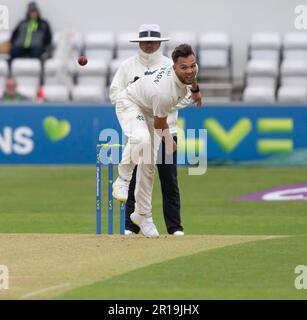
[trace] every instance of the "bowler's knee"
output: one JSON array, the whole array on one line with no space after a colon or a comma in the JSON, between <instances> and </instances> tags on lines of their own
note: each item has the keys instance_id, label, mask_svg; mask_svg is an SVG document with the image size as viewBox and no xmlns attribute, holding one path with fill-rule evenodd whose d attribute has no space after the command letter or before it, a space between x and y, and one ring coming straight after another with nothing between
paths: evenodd
<instances>
[{"instance_id":1,"label":"bowler's knee","mask_svg":"<svg viewBox=\"0 0 307 320\"><path fill-rule=\"evenodd\" d=\"M150 134L149 134L148 130L144 129L138 129L134 130L130 138L130 142L131 144L144 145L149 145L151 140Z\"/></svg>"}]
</instances>

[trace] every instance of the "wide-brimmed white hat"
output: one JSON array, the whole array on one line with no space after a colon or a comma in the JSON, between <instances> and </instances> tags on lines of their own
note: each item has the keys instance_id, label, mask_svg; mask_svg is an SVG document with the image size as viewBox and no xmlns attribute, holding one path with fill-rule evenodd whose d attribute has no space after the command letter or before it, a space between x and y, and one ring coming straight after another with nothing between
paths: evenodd
<instances>
[{"instance_id":1,"label":"wide-brimmed white hat","mask_svg":"<svg viewBox=\"0 0 307 320\"><path fill-rule=\"evenodd\" d=\"M139 27L139 37L140 38L128 40L131 42L135 42L154 41L168 41L171 39L167 38L161 38L160 26L156 24L154 24L148 25L144 24Z\"/></svg>"}]
</instances>

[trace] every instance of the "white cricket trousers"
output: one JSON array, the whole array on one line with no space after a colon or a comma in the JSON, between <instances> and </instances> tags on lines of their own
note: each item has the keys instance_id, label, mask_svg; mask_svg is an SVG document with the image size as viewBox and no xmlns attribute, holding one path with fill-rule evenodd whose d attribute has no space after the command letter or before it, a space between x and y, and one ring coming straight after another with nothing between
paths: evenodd
<instances>
[{"instance_id":1,"label":"white cricket trousers","mask_svg":"<svg viewBox=\"0 0 307 320\"><path fill-rule=\"evenodd\" d=\"M123 150L121 162L119 163L118 170L119 176L127 181L131 180L135 165L138 165L136 180L135 197L135 213L142 215L151 216L152 214L152 192L154 180L155 168L155 163L161 139L155 131L154 128L154 118L143 111L139 106L134 103L124 94L118 99L116 106L116 114L122 129L127 138L127 142Z\"/></svg>"}]
</instances>

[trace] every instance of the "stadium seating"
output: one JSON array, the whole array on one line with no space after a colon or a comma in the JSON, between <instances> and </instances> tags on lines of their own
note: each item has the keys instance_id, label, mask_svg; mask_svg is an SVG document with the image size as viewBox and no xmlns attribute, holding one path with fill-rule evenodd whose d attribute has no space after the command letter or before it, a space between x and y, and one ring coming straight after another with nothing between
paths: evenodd
<instances>
[{"instance_id":1,"label":"stadium seating","mask_svg":"<svg viewBox=\"0 0 307 320\"><path fill-rule=\"evenodd\" d=\"M307 103L307 88L304 86L282 86L278 91L277 100L278 102L283 103Z\"/></svg>"},{"instance_id":2,"label":"stadium seating","mask_svg":"<svg viewBox=\"0 0 307 320\"><path fill-rule=\"evenodd\" d=\"M227 32L202 32L196 33L188 31L177 30L168 34L170 41L163 44L164 53L169 56L175 47L182 43L190 43L196 52L199 69L200 89L207 102L228 102L241 100L245 102L257 103L277 101L283 103L306 103L307 77L307 34L300 32L289 32L284 35L274 32L256 32L250 35L250 39L246 45L247 53L247 59L242 78L233 77L233 60L232 43ZM137 34L133 32L114 33L99 30L86 33L75 31L54 32L52 47L53 51L52 58L44 60L20 58L12 60L11 73L17 79L19 91L35 101L38 89L42 84L46 101L57 102L109 102L107 92L112 79L123 60L135 54L139 44L129 42L131 38L136 38ZM8 55L0 55L0 96L3 92L5 80L11 72L7 62ZM89 59L86 67L81 67L77 62L78 57L83 54ZM0 43L9 40L10 32L0 31Z\"/></svg>"},{"instance_id":3,"label":"stadium seating","mask_svg":"<svg viewBox=\"0 0 307 320\"><path fill-rule=\"evenodd\" d=\"M232 46L228 34L220 32L206 32L200 34L198 54L199 72L199 78L202 83L201 88L202 94L211 102L230 102L232 99L232 82L233 78L232 69Z\"/></svg>"},{"instance_id":4,"label":"stadium seating","mask_svg":"<svg viewBox=\"0 0 307 320\"><path fill-rule=\"evenodd\" d=\"M34 102L36 101L37 93L37 87L29 85L23 84L18 84L18 91L19 93L27 98L27 100Z\"/></svg>"},{"instance_id":5,"label":"stadium seating","mask_svg":"<svg viewBox=\"0 0 307 320\"><path fill-rule=\"evenodd\" d=\"M273 60L251 60L247 63L246 70L246 81L248 86L271 86L274 88L276 88L279 70L277 62Z\"/></svg>"},{"instance_id":6,"label":"stadium seating","mask_svg":"<svg viewBox=\"0 0 307 320\"><path fill-rule=\"evenodd\" d=\"M120 65L123 61L123 59L116 59L112 60L109 66L109 76L110 80L113 78L116 72Z\"/></svg>"},{"instance_id":7,"label":"stadium seating","mask_svg":"<svg viewBox=\"0 0 307 320\"><path fill-rule=\"evenodd\" d=\"M248 46L248 50L247 63L245 69L245 73L244 77L245 87L242 97L243 102L247 102L258 103L256 102L273 103L275 100L277 87L279 83L279 68L281 53L281 38L278 33L270 32L257 32L252 34Z\"/></svg>"},{"instance_id":8,"label":"stadium seating","mask_svg":"<svg viewBox=\"0 0 307 320\"><path fill-rule=\"evenodd\" d=\"M2 96L4 88L6 78L7 78L9 72L8 63L7 64L6 60L0 60L0 96Z\"/></svg>"},{"instance_id":9,"label":"stadium seating","mask_svg":"<svg viewBox=\"0 0 307 320\"><path fill-rule=\"evenodd\" d=\"M204 77L208 76L205 74L210 72L208 71L213 71L217 74L214 76L218 76L217 71L222 70L226 70L228 73L228 77L231 78L232 76L232 72L231 45L229 37L226 33L204 33L200 35L199 44L199 64L201 76L204 72Z\"/></svg>"},{"instance_id":10,"label":"stadium seating","mask_svg":"<svg viewBox=\"0 0 307 320\"><path fill-rule=\"evenodd\" d=\"M37 91L39 86L41 82L42 69L42 65L40 60L35 58L17 58L12 61L11 70L12 75L16 78L18 85L18 91L22 94L27 97L31 100L35 101Z\"/></svg>"},{"instance_id":11,"label":"stadium seating","mask_svg":"<svg viewBox=\"0 0 307 320\"><path fill-rule=\"evenodd\" d=\"M86 66L87 67L77 66L75 71L77 76L77 83L80 84L89 84L98 85L102 88L106 86L106 82L107 76L108 66L106 61L102 60L91 59Z\"/></svg>"},{"instance_id":12,"label":"stadium seating","mask_svg":"<svg viewBox=\"0 0 307 320\"><path fill-rule=\"evenodd\" d=\"M1 30L1 27L0 29L0 49L1 47L0 56L0 60L7 60L9 57L8 53L7 53L9 41L10 41L11 33L10 31L6 30Z\"/></svg>"},{"instance_id":13,"label":"stadium seating","mask_svg":"<svg viewBox=\"0 0 307 320\"><path fill-rule=\"evenodd\" d=\"M104 90L98 85L77 85L72 88L72 99L74 102L81 103L101 103L105 101L106 99Z\"/></svg>"},{"instance_id":14,"label":"stadium seating","mask_svg":"<svg viewBox=\"0 0 307 320\"><path fill-rule=\"evenodd\" d=\"M307 59L306 61L294 60L284 60L281 66L281 84L284 85L299 85L306 86L307 88Z\"/></svg>"},{"instance_id":15,"label":"stadium seating","mask_svg":"<svg viewBox=\"0 0 307 320\"><path fill-rule=\"evenodd\" d=\"M18 84L21 85L25 85L37 87L40 84L42 69L41 61L39 59L31 58L17 58L13 60L11 68L12 74L17 80Z\"/></svg>"},{"instance_id":16,"label":"stadium seating","mask_svg":"<svg viewBox=\"0 0 307 320\"><path fill-rule=\"evenodd\" d=\"M59 58L63 56L63 51L67 51L69 48L70 52L69 53L72 59L76 59L81 53L83 49L84 45L83 35L79 32L71 31L66 31L64 32L58 32L54 35L52 44L53 50L53 58Z\"/></svg>"},{"instance_id":17,"label":"stadium seating","mask_svg":"<svg viewBox=\"0 0 307 320\"><path fill-rule=\"evenodd\" d=\"M283 59L286 60L302 60L306 61L307 59L307 35L306 33L296 32L286 33L283 42Z\"/></svg>"},{"instance_id":18,"label":"stadium seating","mask_svg":"<svg viewBox=\"0 0 307 320\"><path fill-rule=\"evenodd\" d=\"M44 84L47 85L58 84L64 82L63 78L65 77L69 77L68 72L70 71L67 69L65 69L65 64L59 59L49 59L45 61L44 66Z\"/></svg>"},{"instance_id":19,"label":"stadium seating","mask_svg":"<svg viewBox=\"0 0 307 320\"><path fill-rule=\"evenodd\" d=\"M176 31L169 34L170 41L165 43L164 47L165 49L165 53L167 56L171 58L172 51L173 51L175 47L181 44L186 43L190 44L194 49L197 56L198 52L198 41L197 36L196 34L192 32L182 31Z\"/></svg>"},{"instance_id":20,"label":"stadium seating","mask_svg":"<svg viewBox=\"0 0 307 320\"><path fill-rule=\"evenodd\" d=\"M272 60L278 62L280 59L281 39L279 33L270 33L261 32L252 34L248 48L248 56L249 60Z\"/></svg>"},{"instance_id":21,"label":"stadium seating","mask_svg":"<svg viewBox=\"0 0 307 320\"><path fill-rule=\"evenodd\" d=\"M306 103L307 73L307 38L306 34L297 32L295 33L288 33L284 36L283 45L283 51L282 55L283 59L280 70L281 77L280 78L280 87L278 91L277 97L279 102L288 103Z\"/></svg>"},{"instance_id":22,"label":"stadium seating","mask_svg":"<svg viewBox=\"0 0 307 320\"><path fill-rule=\"evenodd\" d=\"M246 87L243 93L243 101L247 103L274 103L275 101L275 91L273 87L269 86L250 86Z\"/></svg>"},{"instance_id":23,"label":"stadium seating","mask_svg":"<svg viewBox=\"0 0 307 320\"><path fill-rule=\"evenodd\" d=\"M116 48L116 53L115 57L118 59L123 59L121 60L128 58L136 53L136 49L138 48L137 44L129 42L130 39L136 38L136 34L133 32L123 32L118 34Z\"/></svg>"},{"instance_id":24,"label":"stadium seating","mask_svg":"<svg viewBox=\"0 0 307 320\"><path fill-rule=\"evenodd\" d=\"M69 89L64 85L59 85L53 84L55 85L49 84L51 85L47 85L43 86L44 100L46 102L67 102L70 100L70 96Z\"/></svg>"},{"instance_id":25,"label":"stadium seating","mask_svg":"<svg viewBox=\"0 0 307 320\"><path fill-rule=\"evenodd\" d=\"M92 59L102 60L109 63L113 59L114 55L115 43L115 39L113 33L105 32L91 32L86 34L84 38L84 53L90 61Z\"/></svg>"}]
</instances>

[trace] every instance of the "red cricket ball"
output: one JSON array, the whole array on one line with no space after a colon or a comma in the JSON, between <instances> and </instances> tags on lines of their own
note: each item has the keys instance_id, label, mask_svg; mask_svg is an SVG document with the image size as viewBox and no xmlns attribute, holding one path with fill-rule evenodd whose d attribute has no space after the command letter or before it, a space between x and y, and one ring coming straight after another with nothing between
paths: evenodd
<instances>
[{"instance_id":1,"label":"red cricket ball","mask_svg":"<svg viewBox=\"0 0 307 320\"><path fill-rule=\"evenodd\" d=\"M86 57L84 56L80 56L78 59L78 61L79 65L83 66L87 64L88 61Z\"/></svg>"}]
</instances>

